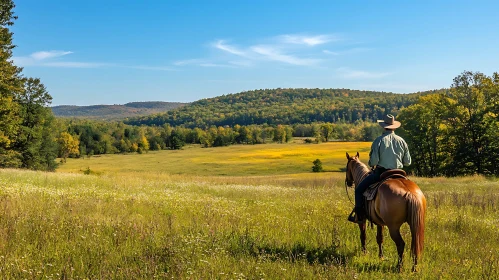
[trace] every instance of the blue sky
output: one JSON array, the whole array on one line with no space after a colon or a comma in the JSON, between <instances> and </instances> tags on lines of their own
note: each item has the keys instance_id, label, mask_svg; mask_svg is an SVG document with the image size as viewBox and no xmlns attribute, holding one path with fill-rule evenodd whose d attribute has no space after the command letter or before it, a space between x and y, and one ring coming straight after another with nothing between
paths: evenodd
<instances>
[{"instance_id":1,"label":"blue sky","mask_svg":"<svg viewBox=\"0 0 499 280\"><path fill-rule=\"evenodd\" d=\"M489 75L499 70L499 1L280 1L276 0L200 1L128 1L122 0L88 1L17 0L15 12L19 18L13 27L15 45L14 62L23 67L25 76L40 77L54 99L53 105L121 104L133 101L170 101L185 102L253 89L287 87L364 89L404 93L449 87L453 78L465 70L479 71Z\"/></svg>"}]
</instances>

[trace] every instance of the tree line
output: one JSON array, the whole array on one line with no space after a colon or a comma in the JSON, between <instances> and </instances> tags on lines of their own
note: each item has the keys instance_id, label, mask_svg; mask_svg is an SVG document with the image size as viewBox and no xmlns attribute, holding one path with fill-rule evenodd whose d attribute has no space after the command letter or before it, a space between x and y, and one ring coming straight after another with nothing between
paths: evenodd
<instances>
[{"instance_id":1,"label":"tree line","mask_svg":"<svg viewBox=\"0 0 499 280\"><path fill-rule=\"evenodd\" d=\"M451 176L477 174L492 175L499 175L499 76L497 72L490 76L477 72L465 71L454 79L451 88L446 94L440 93L420 97L416 103L400 111L399 119L403 124L402 132L411 149L414 164L409 169L415 174L421 176Z\"/></svg>"},{"instance_id":2,"label":"tree line","mask_svg":"<svg viewBox=\"0 0 499 280\"><path fill-rule=\"evenodd\" d=\"M161 126L134 126L125 124L121 122L102 122L86 120L68 120L60 119L59 123L58 142L58 155L64 160L68 157L80 157L104 154L127 153L143 153L153 150L180 149L187 144L198 144L204 147L215 147L242 144L287 143L295 137L306 137L305 142L316 143L331 141L372 141L380 132L379 125L360 121L354 124L344 123L321 123L268 126L270 125L228 126L212 126L206 129L197 128L173 127L168 124Z\"/></svg>"}]
</instances>

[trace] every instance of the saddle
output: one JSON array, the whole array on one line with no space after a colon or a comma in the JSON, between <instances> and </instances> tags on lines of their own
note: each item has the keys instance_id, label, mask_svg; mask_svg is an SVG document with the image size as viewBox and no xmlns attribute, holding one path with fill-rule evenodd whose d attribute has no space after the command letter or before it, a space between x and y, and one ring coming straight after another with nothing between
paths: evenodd
<instances>
[{"instance_id":1,"label":"saddle","mask_svg":"<svg viewBox=\"0 0 499 280\"><path fill-rule=\"evenodd\" d=\"M392 169L386 171L382 173L380 177L380 181L376 183L369 186L363 194L366 200L366 201L370 201L374 199L376 197L377 191L380 185L386 181L390 179L400 178L407 179L405 170L400 169Z\"/></svg>"}]
</instances>

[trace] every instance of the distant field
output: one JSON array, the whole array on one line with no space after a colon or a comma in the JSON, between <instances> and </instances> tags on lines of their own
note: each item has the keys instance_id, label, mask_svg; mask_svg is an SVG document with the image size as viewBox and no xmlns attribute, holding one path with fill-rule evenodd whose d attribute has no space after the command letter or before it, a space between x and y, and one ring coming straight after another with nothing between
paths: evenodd
<instances>
[{"instance_id":1,"label":"distant field","mask_svg":"<svg viewBox=\"0 0 499 280\"><path fill-rule=\"evenodd\" d=\"M239 145L211 148L201 148L197 146L188 146L183 150L150 152L146 154L124 154L94 156L90 158L78 159L68 159L67 163L60 166L57 172L67 172L80 173L88 168L98 174L107 174L137 172L143 172L196 175L203 176L224 175L228 176L267 175L293 174L300 173L310 173L314 159L321 159L325 171L339 171L344 169L346 163L345 152L355 154L358 150L362 159L367 160L371 143L365 142L330 142L319 144L305 144L301 143L283 144Z\"/></svg>"}]
</instances>

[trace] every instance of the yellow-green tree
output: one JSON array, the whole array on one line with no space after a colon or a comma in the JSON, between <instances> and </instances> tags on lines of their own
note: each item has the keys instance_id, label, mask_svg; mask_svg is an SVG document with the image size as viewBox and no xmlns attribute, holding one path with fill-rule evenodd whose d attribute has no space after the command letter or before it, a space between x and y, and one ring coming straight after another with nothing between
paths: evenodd
<instances>
[{"instance_id":1,"label":"yellow-green tree","mask_svg":"<svg viewBox=\"0 0 499 280\"><path fill-rule=\"evenodd\" d=\"M79 156L79 142L78 138L74 137L70 134L66 132L62 132L59 137L58 139L59 147L59 157L61 157L63 162L66 162L66 159L71 156Z\"/></svg>"},{"instance_id":2,"label":"yellow-green tree","mask_svg":"<svg viewBox=\"0 0 499 280\"><path fill-rule=\"evenodd\" d=\"M149 143L146 137L142 134L140 138L140 140L138 144L138 149L139 153L146 152L148 152L150 147Z\"/></svg>"}]
</instances>

